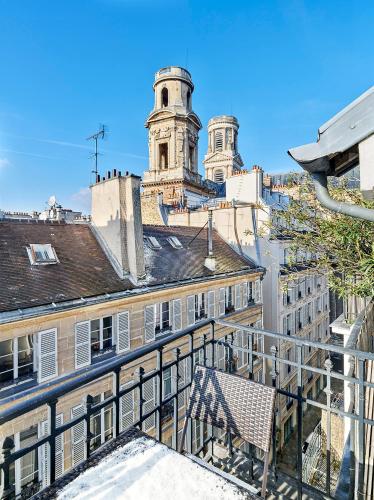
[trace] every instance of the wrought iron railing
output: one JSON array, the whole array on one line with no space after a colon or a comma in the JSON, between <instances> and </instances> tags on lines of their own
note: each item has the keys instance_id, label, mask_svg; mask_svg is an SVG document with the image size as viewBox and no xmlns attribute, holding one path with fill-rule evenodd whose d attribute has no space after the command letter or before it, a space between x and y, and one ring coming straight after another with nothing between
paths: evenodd
<instances>
[{"instance_id":1,"label":"wrought iron railing","mask_svg":"<svg viewBox=\"0 0 374 500\"><path fill-rule=\"evenodd\" d=\"M218 349L224 350L223 369L230 371L235 370L235 357L239 351L245 354L245 362L241 370L243 376L253 378L260 359L267 368L264 375L265 382L277 388L279 398L290 398L296 403L292 406L296 412L295 441L295 471L288 480L294 485L300 500L305 489L313 490L317 499L319 493L303 480L303 428L305 404L326 413L326 479L323 493L325 498L335 498L331 487L331 417L336 415L350 422L350 434L352 446L352 466L362 469L365 458L365 426L374 426L374 420L368 419L363 400L365 391L374 389L374 383L367 380L366 371L369 362L374 363L374 354L340 346L309 340L295 336L280 334L222 319L205 320L186 329L109 360L99 366L92 366L84 373L32 397L0 411L0 426L4 426L19 418L48 406L48 433L33 443L15 451L13 440L9 437L3 441L2 480L2 497L13 499L16 495L10 476L11 464L44 445L49 447L47 484L53 484L56 480L56 463L54 459L56 450L56 439L81 422L85 422L86 434L85 459L91 456L91 416L112 403L114 416L113 431L114 439L127 429L120 427L121 416L120 412L121 398L134 391L138 392L138 410L131 424L144 430L147 419L155 416L154 437L162 442L165 419L171 427L172 446L177 448L181 417L178 408L178 399L189 390L196 354L199 353L199 363L210 366L216 366ZM61 425L57 425L56 410L59 400L78 391L82 391L85 386L109 375L113 377L114 394L93 407L91 394L87 394L84 413ZM161 389L157 392L155 405L150 409L145 409L144 389L146 382L156 378L158 382L158 387L162 389L165 370L174 369L176 381L170 393L164 397ZM272 487L276 489L278 474L285 473L278 457L283 445L279 433L283 410L279 402L273 434L272 473ZM342 409L332 404L332 381L351 384L359 398L352 400L350 406ZM303 374L307 371L325 379L325 401L306 396ZM197 454L210 450L215 439L213 429L208 429L198 449L192 449L192 432L188 433L187 448ZM283 387L280 375L283 364L293 367L297 390L291 392ZM310 346L316 353L325 352L327 358L323 366L308 364L304 361L305 346ZM352 360L352 371L347 375L335 370L331 359L347 356ZM129 384L121 386L121 376L127 367L131 367L137 364L136 373ZM286 359L281 356L283 343L293 344L296 352L295 360ZM240 330L246 337L245 347L238 346L234 339L234 334ZM147 373L142 366L151 357L155 358L155 368ZM361 473L351 479L357 483L352 488L361 492L363 477ZM253 472L253 463L257 461L256 455L250 451L246 456L250 461L249 469ZM188 377L183 380L180 368L187 359ZM230 436L226 436L230 451L236 449ZM264 346L264 352L256 349L258 345ZM264 342L256 342L259 336L264 338ZM184 347L175 347L180 342Z\"/></svg>"}]
</instances>

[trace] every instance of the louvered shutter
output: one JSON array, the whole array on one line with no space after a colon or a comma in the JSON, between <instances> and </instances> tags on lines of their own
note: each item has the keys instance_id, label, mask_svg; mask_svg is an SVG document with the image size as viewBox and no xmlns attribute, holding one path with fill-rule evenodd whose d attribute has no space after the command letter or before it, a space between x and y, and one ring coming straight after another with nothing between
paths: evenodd
<instances>
[{"instance_id":1,"label":"louvered shutter","mask_svg":"<svg viewBox=\"0 0 374 500\"><path fill-rule=\"evenodd\" d=\"M149 342L155 340L155 305L145 306L144 318L145 324L145 342Z\"/></svg>"},{"instance_id":2,"label":"louvered shutter","mask_svg":"<svg viewBox=\"0 0 374 500\"><path fill-rule=\"evenodd\" d=\"M283 318L283 332L282 332L283 334L287 334L287 319L285 315Z\"/></svg>"},{"instance_id":3,"label":"louvered shutter","mask_svg":"<svg viewBox=\"0 0 374 500\"><path fill-rule=\"evenodd\" d=\"M219 316L223 316L225 313L225 288L220 288L219 291Z\"/></svg>"},{"instance_id":4,"label":"louvered shutter","mask_svg":"<svg viewBox=\"0 0 374 500\"><path fill-rule=\"evenodd\" d=\"M186 381L186 360L184 359L178 363L178 373L179 377L178 382L178 389L179 389L185 385ZM178 395L178 409L180 410L184 405L184 394L185 390ZM174 372L175 374L175 369Z\"/></svg>"},{"instance_id":5,"label":"louvered shutter","mask_svg":"<svg viewBox=\"0 0 374 500\"><path fill-rule=\"evenodd\" d=\"M217 368L223 370L225 370L225 347L221 344L215 344L216 348L215 359L215 363Z\"/></svg>"},{"instance_id":6,"label":"louvered shutter","mask_svg":"<svg viewBox=\"0 0 374 500\"><path fill-rule=\"evenodd\" d=\"M75 368L79 368L89 366L91 362L91 344L90 321L85 321L75 324Z\"/></svg>"},{"instance_id":7,"label":"louvered shutter","mask_svg":"<svg viewBox=\"0 0 374 500\"><path fill-rule=\"evenodd\" d=\"M236 331L234 334L234 345L238 347L243 347L243 332L241 331ZM242 350L238 349L234 349L233 351L234 353L237 357L238 362L237 363L237 367L240 368L243 366L244 362L244 354Z\"/></svg>"},{"instance_id":8,"label":"louvered shutter","mask_svg":"<svg viewBox=\"0 0 374 500\"><path fill-rule=\"evenodd\" d=\"M61 433L56 437L55 442L55 457L56 475L56 479L63 475L64 471L64 433ZM63 414L58 414L60 415L56 415L56 427L62 426L63 422Z\"/></svg>"},{"instance_id":9,"label":"louvered shutter","mask_svg":"<svg viewBox=\"0 0 374 500\"><path fill-rule=\"evenodd\" d=\"M176 331L181 330L182 326L181 307L181 299L174 299L172 303L173 305L173 331Z\"/></svg>"},{"instance_id":10,"label":"louvered shutter","mask_svg":"<svg viewBox=\"0 0 374 500\"><path fill-rule=\"evenodd\" d=\"M135 409L134 394L134 390L120 397L120 432L122 432L130 427L134 424L135 420ZM131 384L129 383L121 387L121 389Z\"/></svg>"},{"instance_id":11,"label":"louvered shutter","mask_svg":"<svg viewBox=\"0 0 374 500\"><path fill-rule=\"evenodd\" d=\"M215 292L211 290L212 291L208 291L208 318L214 318L215 314Z\"/></svg>"},{"instance_id":12,"label":"louvered shutter","mask_svg":"<svg viewBox=\"0 0 374 500\"><path fill-rule=\"evenodd\" d=\"M40 477L42 484L43 489L49 485L49 474L50 466L49 462L50 454L50 447L48 443L46 443L38 448L40 467ZM49 434L49 424L48 419L44 421L40 422L38 430L39 438L43 438Z\"/></svg>"},{"instance_id":13,"label":"louvered shutter","mask_svg":"<svg viewBox=\"0 0 374 500\"><path fill-rule=\"evenodd\" d=\"M240 284L236 284L234 290L235 290L234 305L235 310L236 310L240 309L242 304L241 295L241 288Z\"/></svg>"},{"instance_id":14,"label":"louvered shutter","mask_svg":"<svg viewBox=\"0 0 374 500\"><path fill-rule=\"evenodd\" d=\"M261 283L260 279L257 279L255 282L255 298L254 296L255 303L260 303L261 301Z\"/></svg>"},{"instance_id":15,"label":"louvered shutter","mask_svg":"<svg viewBox=\"0 0 374 500\"><path fill-rule=\"evenodd\" d=\"M75 425L71 428L72 457L72 461L73 467L86 459L86 423L84 420L79 423ZM72 419L79 417L85 413L85 407L81 404L72 408L71 413Z\"/></svg>"},{"instance_id":16,"label":"louvered shutter","mask_svg":"<svg viewBox=\"0 0 374 500\"><path fill-rule=\"evenodd\" d=\"M38 381L41 382L48 380L58 375L57 364L57 329L53 329L47 331L39 332L38 345L38 357L39 361L38 374Z\"/></svg>"},{"instance_id":17,"label":"louvered shutter","mask_svg":"<svg viewBox=\"0 0 374 500\"><path fill-rule=\"evenodd\" d=\"M156 388L156 377L152 378L143 383L143 397L144 401L143 408L143 415L155 408ZM155 425L155 412L151 416L144 420L144 430L147 431L151 430Z\"/></svg>"},{"instance_id":18,"label":"louvered shutter","mask_svg":"<svg viewBox=\"0 0 374 500\"><path fill-rule=\"evenodd\" d=\"M248 303L248 282L244 282L243 284L242 282L242 306L243 308L247 307Z\"/></svg>"},{"instance_id":19,"label":"louvered shutter","mask_svg":"<svg viewBox=\"0 0 374 500\"><path fill-rule=\"evenodd\" d=\"M186 358L185 361L185 383L189 383L192 381L193 365L192 368L192 372L191 369L191 362L190 358ZM187 407L188 403L190 394L190 385L185 391L185 404Z\"/></svg>"},{"instance_id":20,"label":"louvered shutter","mask_svg":"<svg viewBox=\"0 0 374 500\"><path fill-rule=\"evenodd\" d=\"M117 353L122 353L130 349L130 332L129 315L129 311L118 313L117 318Z\"/></svg>"},{"instance_id":21,"label":"louvered shutter","mask_svg":"<svg viewBox=\"0 0 374 500\"><path fill-rule=\"evenodd\" d=\"M206 346L206 366L210 367L214 366L212 364L212 362L213 346L211 343Z\"/></svg>"},{"instance_id":22,"label":"louvered shutter","mask_svg":"<svg viewBox=\"0 0 374 500\"><path fill-rule=\"evenodd\" d=\"M187 297L187 318L188 326L190 326L194 324L195 322L195 296L193 295Z\"/></svg>"}]
</instances>

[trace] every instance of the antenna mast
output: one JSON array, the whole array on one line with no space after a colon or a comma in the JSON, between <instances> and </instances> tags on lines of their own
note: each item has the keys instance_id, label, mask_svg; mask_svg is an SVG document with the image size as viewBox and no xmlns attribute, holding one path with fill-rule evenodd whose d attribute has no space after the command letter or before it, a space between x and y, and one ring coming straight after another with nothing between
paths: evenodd
<instances>
[{"instance_id":1,"label":"antenna mast","mask_svg":"<svg viewBox=\"0 0 374 500\"><path fill-rule=\"evenodd\" d=\"M96 178L98 174L98 157L100 153L98 151L98 140L100 139L104 139L105 136L106 138L107 133L107 129L105 125L101 125L99 131L92 135L87 138L87 140L93 140L95 143L95 152L90 157L95 159L95 170L92 171L92 173L95 173Z\"/></svg>"}]
</instances>

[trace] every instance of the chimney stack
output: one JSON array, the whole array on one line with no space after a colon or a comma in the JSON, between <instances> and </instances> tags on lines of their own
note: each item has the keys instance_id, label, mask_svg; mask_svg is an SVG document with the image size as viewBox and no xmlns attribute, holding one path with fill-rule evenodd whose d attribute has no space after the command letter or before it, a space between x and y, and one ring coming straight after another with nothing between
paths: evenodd
<instances>
[{"instance_id":1,"label":"chimney stack","mask_svg":"<svg viewBox=\"0 0 374 500\"><path fill-rule=\"evenodd\" d=\"M145 276L143 240L143 230L141 213L140 190L141 178L131 174L123 177L119 175L108 178L91 186L92 204L91 220L93 229L103 249L120 278L130 278L135 284Z\"/></svg>"},{"instance_id":2,"label":"chimney stack","mask_svg":"<svg viewBox=\"0 0 374 500\"><path fill-rule=\"evenodd\" d=\"M215 271L216 267L216 260L213 254L213 213L212 209L208 209L208 255L205 259L204 263L205 267L212 271Z\"/></svg>"}]
</instances>

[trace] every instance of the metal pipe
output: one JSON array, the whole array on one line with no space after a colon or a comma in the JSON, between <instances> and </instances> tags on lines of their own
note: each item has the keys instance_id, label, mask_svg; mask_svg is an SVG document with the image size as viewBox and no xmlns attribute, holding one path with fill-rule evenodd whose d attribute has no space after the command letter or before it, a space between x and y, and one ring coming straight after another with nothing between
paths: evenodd
<instances>
[{"instance_id":1,"label":"metal pipe","mask_svg":"<svg viewBox=\"0 0 374 500\"><path fill-rule=\"evenodd\" d=\"M208 213L208 254L209 256L213 256L213 216L212 210L209 210Z\"/></svg>"},{"instance_id":2,"label":"metal pipe","mask_svg":"<svg viewBox=\"0 0 374 500\"><path fill-rule=\"evenodd\" d=\"M315 188L317 198L321 205L333 211L364 220L374 222L374 210L334 200L330 195L327 186L327 177L325 173L312 173L311 175Z\"/></svg>"}]
</instances>

